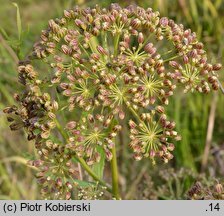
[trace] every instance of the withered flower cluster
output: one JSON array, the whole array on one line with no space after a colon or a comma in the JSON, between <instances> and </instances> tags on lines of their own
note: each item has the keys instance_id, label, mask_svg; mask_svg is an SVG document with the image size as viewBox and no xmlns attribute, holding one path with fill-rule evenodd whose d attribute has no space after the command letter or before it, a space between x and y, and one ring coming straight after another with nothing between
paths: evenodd
<instances>
[{"instance_id":1,"label":"withered flower cluster","mask_svg":"<svg viewBox=\"0 0 224 216\"><path fill-rule=\"evenodd\" d=\"M42 167L38 177L40 182L53 181L52 187L47 186L43 189L46 193L53 190L59 193L65 190L69 199L73 184L71 180L76 172L76 162L72 160L73 156L83 157L89 165L99 162L104 153L109 161L113 157L111 150L115 144L117 134L122 130L121 125L129 124L130 132L130 146L134 153L134 159L139 160L145 157L151 159L153 163L160 158L166 163L173 158L174 140L179 140L180 136L175 130L175 123L169 119L166 113L166 107L169 103L169 99L175 92L176 87L181 86L185 92L196 91L206 93L219 88L217 77L217 71L221 69L221 65L209 63L202 43L198 41L195 33L170 19L159 16L159 12L154 12L151 8L145 9L133 5L123 9L117 4L112 4L109 9L99 7L82 9L78 7L70 10L65 10L62 18L53 19L49 21L47 30L43 30L39 41L34 45L32 53L23 61L19 62L18 71L19 81L24 87L24 91L15 95L18 106L7 107L4 111L9 114L10 128L14 130L24 127L28 135L28 140L35 140L35 146L40 156L40 161L32 163Z\"/></svg>"},{"instance_id":2,"label":"withered flower cluster","mask_svg":"<svg viewBox=\"0 0 224 216\"><path fill-rule=\"evenodd\" d=\"M223 200L224 198L224 191L223 184L216 182L214 185L206 186L202 184L199 181L195 183L188 192L188 199L197 200Z\"/></svg>"}]
</instances>

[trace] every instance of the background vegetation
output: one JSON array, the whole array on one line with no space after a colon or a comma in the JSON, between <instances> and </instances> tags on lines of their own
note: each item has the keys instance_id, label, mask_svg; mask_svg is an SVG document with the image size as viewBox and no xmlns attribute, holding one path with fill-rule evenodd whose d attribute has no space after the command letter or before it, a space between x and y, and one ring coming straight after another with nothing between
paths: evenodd
<instances>
[{"instance_id":1,"label":"background vegetation","mask_svg":"<svg viewBox=\"0 0 224 216\"><path fill-rule=\"evenodd\" d=\"M127 194L126 199L141 198L151 199L184 199L184 193L198 177L199 172L204 174L203 181L207 182L213 178L223 181L224 171L224 116L223 112L224 102L224 95L220 92L207 95L191 94L186 95L179 93L174 97L169 107L170 116L176 121L178 130L182 136L182 140L177 144L175 152L175 158L169 167L162 164L152 168L147 160L140 162L133 163L131 156L125 146L119 149L119 159L120 183L123 192ZM83 0L16 0L0 0L0 123L0 199L39 199L38 186L34 177L35 170L27 166L26 162L30 155L35 154L32 142L28 142L23 132L10 132L6 118L3 114L2 109L7 106L14 103L13 93L20 90L21 86L17 82L17 73L16 68L18 59L23 59L32 48L32 44L38 39L42 29L46 28L49 19L60 17L64 9L78 5L85 7L97 4L107 7L113 1L125 6L129 4L131 0L115 1L106 0L102 1L96 0L87 1ZM197 33L198 39L204 42L208 55L212 61L221 62L224 66L224 0L137 0L131 2L145 8L150 7L160 12L162 16L167 16L173 19L178 23L182 23ZM224 69L220 73L220 80L223 85L224 75Z\"/></svg>"}]
</instances>

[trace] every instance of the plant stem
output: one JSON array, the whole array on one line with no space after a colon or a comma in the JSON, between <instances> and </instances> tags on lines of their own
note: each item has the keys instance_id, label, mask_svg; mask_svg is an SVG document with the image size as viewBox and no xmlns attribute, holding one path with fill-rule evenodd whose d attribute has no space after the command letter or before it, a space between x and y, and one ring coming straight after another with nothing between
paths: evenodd
<instances>
[{"instance_id":1,"label":"plant stem","mask_svg":"<svg viewBox=\"0 0 224 216\"><path fill-rule=\"evenodd\" d=\"M96 175L86 163L84 159L76 156L74 156L74 160L75 159L80 163L83 168L94 180L98 182L103 186L105 186L107 191L111 193L112 193L112 191L111 186L108 185ZM64 139L65 140L67 140L68 136L61 126L57 119L55 119L55 122L58 129L60 133Z\"/></svg>"},{"instance_id":2,"label":"plant stem","mask_svg":"<svg viewBox=\"0 0 224 216\"><path fill-rule=\"evenodd\" d=\"M90 48L93 53L98 53L97 49L96 48L99 42L98 41L96 37L94 36L92 36L89 41L89 44Z\"/></svg>"},{"instance_id":3,"label":"plant stem","mask_svg":"<svg viewBox=\"0 0 224 216\"><path fill-rule=\"evenodd\" d=\"M19 60L18 56L17 55L11 47L9 46L4 38L0 32L0 42L2 45L7 51L10 55L14 61L15 65L16 66Z\"/></svg>"},{"instance_id":4,"label":"plant stem","mask_svg":"<svg viewBox=\"0 0 224 216\"><path fill-rule=\"evenodd\" d=\"M176 55L169 58L170 59L166 59L165 58L164 63L170 61L179 57L181 56L178 55Z\"/></svg>"},{"instance_id":5,"label":"plant stem","mask_svg":"<svg viewBox=\"0 0 224 216\"><path fill-rule=\"evenodd\" d=\"M82 166L87 173L95 180L101 184L101 185L106 187L107 190L111 193L113 193L113 191L110 186L109 186L96 175L86 163L84 159L79 157L75 157Z\"/></svg>"},{"instance_id":6,"label":"plant stem","mask_svg":"<svg viewBox=\"0 0 224 216\"><path fill-rule=\"evenodd\" d=\"M224 87L223 87L221 82L220 82L218 78L217 80L221 91L224 95Z\"/></svg>"},{"instance_id":7,"label":"plant stem","mask_svg":"<svg viewBox=\"0 0 224 216\"><path fill-rule=\"evenodd\" d=\"M126 100L124 100L125 103L128 108L131 112L136 118L137 120L147 127L144 122L145 121L142 121L138 114L136 112L131 106L132 105L127 104Z\"/></svg>"},{"instance_id":8,"label":"plant stem","mask_svg":"<svg viewBox=\"0 0 224 216\"><path fill-rule=\"evenodd\" d=\"M121 199L120 195L119 194L118 178L118 174L117 161L116 150L115 145L112 149L112 154L113 156L111 162L112 178L112 192L114 196L117 200Z\"/></svg>"},{"instance_id":9,"label":"plant stem","mask_svg":"<svg viewBox=\"0 0 224 216\"><path fill-rule=\"evenodd\" d=\"M55 119L56 126L58 129L61 135L65 141L68 139L68 136L63 129L61 125L58 121L59 120Z\"/></svg>"},{"instance_id":10,"label":"plant stem","mask_svg":"<svg viewBox=\"0 0 224 216\"><path fill-rule=\"evenodd\" d=\"M210 113L209 115L207 131L206 142L205 146L202 160L201 164L201 172L204 172L206 170L209 156L211 146L212 142L213 133L214 131L215 117L217 105L218 98L218 94L216 93L214 93L211 103Z\"/></svg>"},{"instance_id":11,"label":"plant stem","mask_svg":"<svg viewBox=\"0 0 224 216\"><path fill-rule=\"evenodd\" d=\"M120 34L118 34L115 36L114 43L114 56L117 56L118 52L118 48L120 36Z\"/></svg>"}]
</instances>

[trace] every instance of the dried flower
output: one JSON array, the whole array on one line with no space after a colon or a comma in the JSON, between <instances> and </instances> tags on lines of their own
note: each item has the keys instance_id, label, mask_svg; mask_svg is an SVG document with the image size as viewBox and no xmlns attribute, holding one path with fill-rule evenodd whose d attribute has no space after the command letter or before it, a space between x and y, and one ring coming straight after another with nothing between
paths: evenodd
<instances>
[{"instance_id":1,"label":"dried flower","mask_svg":"<svg viewBox=\"0 0 224 216\"><path fill-rule=\"evenodd\" d=\"M202 185L202 183L198 182L195 183L188 192L188 197L189 199L198 200L223 200L224 198L224 193L223 186L222 184L218 182L214 183L214 181L207 185Z\"/></svg>"}]
</instances>

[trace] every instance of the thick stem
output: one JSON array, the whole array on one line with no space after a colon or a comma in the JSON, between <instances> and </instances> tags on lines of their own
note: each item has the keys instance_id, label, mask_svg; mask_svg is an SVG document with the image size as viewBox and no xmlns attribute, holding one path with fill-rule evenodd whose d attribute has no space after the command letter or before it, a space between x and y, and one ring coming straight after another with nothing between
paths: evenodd
<instances>
[{"instance_id":1,"label":"thick stem","mask_svg":"<svg viewBox=\"0 0 224 216\"><path fill-rule=\"evenodd\" d=\"M111 162L112 178L112 192L114 196L117 200L121 199L120 195L119 194L118 178L118 172L117 161L116 150L115 145L112 150L112 154L113 156Z\"/></svg>"}]
</instances>

